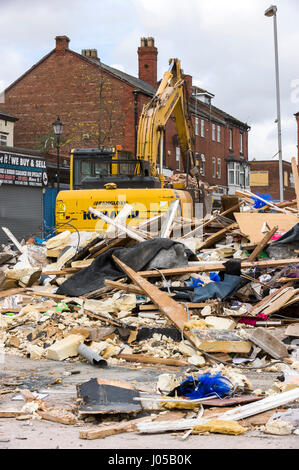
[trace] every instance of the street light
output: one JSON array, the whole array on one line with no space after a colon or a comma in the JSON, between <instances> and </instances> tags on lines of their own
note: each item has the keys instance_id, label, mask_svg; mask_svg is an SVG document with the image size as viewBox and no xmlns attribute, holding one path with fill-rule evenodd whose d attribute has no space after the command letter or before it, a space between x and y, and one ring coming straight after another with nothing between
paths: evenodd
<instances>
[{"instance_id":1,"label":"street light","mask_svg":"<svg viewBox=\"0 0 299 470\"><path fill-rule=\"evenodd\" d=\"M276 16L277 8L275 5L271 5L265 12L265 16L269 17L273 17L274 33L275 58L276 82L276 90L277 112L277 120L274 122L277 122L278 134L278 143L279 165L279 172L280 194L280 202L283 202L284 198L283 193L283 169L282 154L281 131L281 126L280 103L280 95L279 76L278 53L277 30L277 21Z\"/></svg>"},{"instance_id":2,"label":"street light","mask_svg":"<svg viewBox=\"0 0 299 470\"><path fill-rule=\"evenodd\" d=\"M57 146L56 144L57 150L57 193L59 192L60 184L60 170L59 161L60 141L60 137L63 132L64 125L60 119L60 117L58 116L56 121L52 124L53 126L54 132L57 138Z\"/></svg>"}]
</instances>

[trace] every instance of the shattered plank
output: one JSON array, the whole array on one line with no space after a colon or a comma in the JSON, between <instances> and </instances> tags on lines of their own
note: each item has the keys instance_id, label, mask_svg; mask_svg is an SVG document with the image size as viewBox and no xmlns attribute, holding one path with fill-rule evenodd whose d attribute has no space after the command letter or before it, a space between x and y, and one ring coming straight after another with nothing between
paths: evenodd
<instances>
[{"instance_id":1,"label":"shattered plank","mask_svg":"<svg viewBox=\"0 0 299 470\"><path fill-rule=\"evenodd\" d=\"M133 362L151 364L160 364L179 367L190 366L190 363L182 360L180 360L169 358L159 358L152 356L145 355L139 354L117 354L119 355L115 356L117 358L126 360L128 362Z\"/></svg>"},{"instance_id":2,"label":"shattered plank","mask_svg":"<svg viewBox=\"0 0 299 470\"><path fill-rule=\"evenodd\" d=\"M160 237L163 238L169 238L171 231L172 224L175 216L178 209L179 203L179 199L175 199L177 200L171 202L168 211L166 215L166 219L162 225L161 230Z\"/></svg>"},{"instance_id":3,"label":"shattered plank","mask_svg":"<svg viewBox=\"0 0 299 470\"><path fill-rule=\"evenodd\" d=\"M115 288L113 289L123 290L127 292L134 293L140 295L144 295L144 294L143 290L139 288L132 284L125 284L119 281L105 280L105 285L108 287Z\"/></svg>"},{"instance_id":4,"label":"shattered plank","mask_svg":"<svg viewBox=\"0 0 299 470\"><path fill-rule=\"evenodd\" d=\"M161 276L160 272L166 276L181 275L191 273L201 272L224 271L226 270L224 264L212 263L214 264L206 264L192 265L187 267L177 268L162 269L158 271L154 270L143 271L139 271L138 275L142 277L159 277ZM261 268L265 268L282 267L292 264L299 264L299 258L290 258L288 259L276 260L246 261L241 261L241 268L245 269L253 267Z\"/></svg>"},{"instance_id":5,"label":"shattered plank","mask_svg":"<svg viewBox=\"0 0 299 470\"><path fill-rule=\"evenodd\" d=\"M108 224L110 224L114 226L120 230L124 232L130 237L140 242L146 241L145 240L145 238L134 231L132 230L128 227L116 222L112 219L101 212L92 208L93 207L89 207L88 211L95 215L106 222Z\"/></svg>"},{"instance_id":6,"label":"shattered plank","mask_svg":"<svg viewBox=\"0 0 299 470\"><path fill-rule=\"evenodd\" d=\"M102 425L97 427L96 429L81 430L79 433L79 439L88 439L90 440L100 438L104 438L109 436L123 433L128 432L133 432L137 430L137 423L148 421L152 421L152 417L142 417L144 418L139 418L123 423L116 423L109 426Z\"/></svg>"},{"instance_id":7,"label":"shattered plank","mask_svg":"<svg viewBox=\"0 0 299 470\"><path fill-rule=\"evenodd\" d=\"M278 225L276 225L270 230L258 244L254 250L251 254L248 259L248 261L253 261L259 254L264 248L270 240L271 238L278 229Z\"/></svg>"},{"instance_id":8,"label":"shattered plank","mask_svg":"<svg viewBox=\"0 0 299 470\"><path fill-rule=\"evenodd\" d=\"M159 309L184 335L190 342L196 346L198 339L189 331L184 330L184 326L188 319L188 315L184 307L169 296L169 294L160 290L145 279L113 255L114 260L124 272L137 286L141 288Z\"/></svg>"},{"instance_id":9,"label":"shattered plank","mask_svg":"<svg viewBox=\"0 0 299 470\"><path fill-rule=\"evenodd\" d=\"M48 411L37 411L38 415L42 417L42 419L67 425L73 425L77 423L77 419L75 415L73 413L67 412L64 410L50 410Z\"/></svg>"},{"instance_id":10,"label":"shattered plank","mask_svg":"<svg viewBox=\"0 0 299 470\"><path fill-rule=\"evenodd\" d=\"M182 305L178 303L169 296L168 293L160 291L157 287L153 285L146 280L142 278L139 274L122 262L115 256L113 255L113 259L120 267L127 276L139 287L144 291L154 304L158 306L161 312L163 313L182 331L187 320L187 313Z\"/></svg>"}]
</instances>

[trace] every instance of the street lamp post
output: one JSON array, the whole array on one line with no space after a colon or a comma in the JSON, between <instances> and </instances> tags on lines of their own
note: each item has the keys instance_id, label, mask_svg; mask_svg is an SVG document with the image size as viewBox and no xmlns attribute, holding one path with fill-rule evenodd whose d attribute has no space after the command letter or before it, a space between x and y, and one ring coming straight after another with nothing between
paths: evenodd
<instances>
[{"instance_id":1,"label":"street lamp post","mask_svg":"<svg viewBox=\"0 0 299 470\"><path fill-rule=\"evenodd\" d=\"M274 35L275 57L276 84L276 90L277 112L277 117L278 139L278 143L279 165L279 173L280 195L280 202L283 202L284 198L283 193L283 170L282 153L281 130L281 125L280 102L280 93L279 76L278 53L277 28L277 21L276 16L277 8L275 5L271 5L265 12L265 16L269 17L273 17Z\"/></svg>"},{"instance_id":2,"label":"street lamp post","mask_svg":"<svg viewBox=\"0 0 299 470\"><path fill-rule=\"evenodd\" d=\"M59 115L56 121L51 125L53 125L53 129L56 136L57 159L57 194L58 194L60 187L60 137L63 132L64 125L60 119Z\"/></svg>"}]
</instances>

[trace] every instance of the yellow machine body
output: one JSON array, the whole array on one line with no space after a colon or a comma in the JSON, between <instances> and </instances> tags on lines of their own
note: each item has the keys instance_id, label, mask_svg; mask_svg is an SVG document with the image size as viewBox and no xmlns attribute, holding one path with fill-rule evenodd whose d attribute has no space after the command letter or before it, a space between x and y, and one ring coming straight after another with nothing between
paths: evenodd
<instances>
[{"instance_id":1,"label":"yellow machine body","mask_svg":"<svg viewBox=\"0 0 299 470\"><path fill-rule=\"evenodd\" d=\"M107 224L89 212L89 207L96 209L113 219L115 218L126 203L132 205L132 211L127 220L127 224L134 226L139 224L157 215L165 213L168 209L171 202L177 199L180 199L180 213L183 217L190 218L193 216L193 203L191 195L186 191L162 188L126 189L121 188L111 189L74 190L60 191L57 197L56 206L56 221L57 233L65 230L76 231L95 231L100 233L107 229Z\"/></svg>"}]
</instances>

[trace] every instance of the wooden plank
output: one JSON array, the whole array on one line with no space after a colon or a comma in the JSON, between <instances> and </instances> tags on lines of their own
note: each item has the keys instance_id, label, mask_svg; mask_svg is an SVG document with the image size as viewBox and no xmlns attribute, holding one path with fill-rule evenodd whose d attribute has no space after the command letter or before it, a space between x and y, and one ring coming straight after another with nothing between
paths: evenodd
<instances>
[{"instance_id":1,"label":"wooden plank","mask_svg":"<svg viewBox=\"0 0 299 470\"><path fill-rule=\"evenodd\" d=\"M0 418L14 418L16 417L24 414L23 412L14 410L0 410Z\"/></svg>"},{"instance_id":2,"label":"wooden plank","mask_svg":"<svg viewBox=\"0 0 299 470\"><path fill-rule=\"evenodd\" d=\"M0 292L0 298L3 298L24 293L27 289L25 288L15 288L11 289L8 289Z\"/></svg>"},{"instance_id":3,"label":"wooden plank","mask_svg":"<svg viewBox=\"0 0 299 470\"><path fill-rule=\"evenodd\" d=\"M108 224L110 224L114 226L120 230L126 233L129 237L141 242L145 241L145 237L138 235L128 227L116 222L112 219L101 212L91 207L89 207L88 211L95 215L106 222Z\"/></svg>"},{"instance_id":4,"label":"wooden plank","mask_svg":"<svg viewBox=\"0 0 299 470\"><path fill-rule=\"evenodd\" d=\"M275 312L285 304L294 296L295 292L294 288L288 288L287 286L283 286L274 292L273 292L263 299L257 304L250 309L248 313L249 316L255 316L259 313L264 313L268 315ZM271 305L275 298L275 306ZM284 296L280 299L281 294Z\"/></svg>"},{"instance_id":5,"label":"wooden plank","mask_svg":"<svg viewBox=\"0 0 299 470\"><path fill-rule=\"evenodd\" d=\"M180 237L184 239L189 238L195 236L197 232L207 226L214 221L217 220L217 215L212 217L210 217L212 218L208 221L202 224L200 225L202 226L197 227L193 230L182 237ZM240 203L238 203L224 211L219 214L219 216L224 216L224 217L232 212L237 211L240 207Z\"/></svg>"},{"instance_id":6,"label":"wooden plank","mask_svg":"<svg viewBox=\"0 0 299 470\"><path fill-rule=\"evenodd\" d=\"M172 224L180 203L179 199L175 199L177 200L171 202L163 224L162 224L160 237L163 238L169 238L171 232L171 228Z\"/></svg>"},{"instance_id":7,"label":"wooden plank","mask_svg":"<svg viewBox=\"0 0 299 470\"><path fill-rule=\"evenodd\" d=\"M292 227L298 223L298 219L296 215L292 214L259 213L239 212L241 213L234 213L236 219L242 233L246 234L250 241L250 243L254 243L258 244L264 237L265 234L261 231L265 221L271 230L274 226L278 226L278 229L281 230L289 231Z\"/></svg>"},{"instance_id":8,"label":"wooden plank","mask_svg":"<svg viewBox=\"0 0 299 470\"><path fill-rule=\"evenodd\" d=\"M257 195L248 190L244 190L242 191L236 190L235 193L238 196L247 198L251 199L252 197L257 199L263 202L267 205L269 206L276 211L279 212L286 214L288 213L286 209L285 208L281 208L270 201L268 201ZM252 203L253 203L252 199L251 202Z\"/></svg>"},{"instance_id":9,"label":"wooden plank","mask_svg":"<svg viewBox=\"0 0 299 470\"><path fill-rule=\"evenodd\" d=\"M127 292L134 293L140 295L144 295L144 294L143 290L132 284L125 284L121 282L117 281L105 280L105 285L114 289L123 290Z\"/></svg>"},{"instance_id":10,"label":"wooden plank","mask_svg":"<svg viewBox=\"0 0 299 470\"><path fill-rule=\"evenodd\" d=\"M112 248L120 245L124 242L124 238L118 238L120 239L115 239L108 243L106 240L105 246L100 249L96 248L98 247L93 248L91 252L90 251L90 256L93 258L95 258L100 255Z\"/></svg>"},{"instance_id":11,"label":"wooden plank","mask_svg":"<svg viewBox=\"0 0 299 470\"><path fill-rule=\"evenodd\" d=\"M187 308L192 309L203 309L205 306L210 305L211 307L213 306L209 303L193 303L187 302L182 305L189 307ZM139 305L139 310L142 311L151 311L156 309L157 307L153 304L148 304L142 305L143 304ZM180 303L179 301L178 303Z\"/></svg>"},{"instance_id":12,"label":"wooden plank","mask_svg":"<svg viewBox=\"0 0 299 470\"><path fill-rule=\"evenodd\" d=\"M138 274L143 277L160 277L160 272L164 274L165 276L180 275L191 273L202 272L225 271L225 267L224 264L218 263L204 265L206 264L193 265L186 267L181 268L177 268L161 269L159 273L157 270L139 271ZM282 267L293 264L299 264L299 258L290 258L288 259L276 260L246 261L241 261L241 268L245 269L254 267L261 268L267 268Z\"/></svg>"},{"instance_id":13,"label":"wooden plank","mask_svg":"<svg viewBox=\"0 0 299 470\"><path fill-rule=\"evenodd\" d=\"M137 423L148 421L152 421L152 417L142 417L144 418L139 418L123 423L118 422L110 425L111 426L99 425L96 429L92 428L87 430L81 430L79 433L79 439L88 439L90 440L100 438L104 438L109 436L123 433L128 432L133 432L137 430Z\"/></svg>"},{"instance_id":14,"label":"wooden plank","mask_svg":"<svg viewBox=\"0 0 299 470\"><path fill-rule=\"evenodd\" d=\"M141 288L159 309L184 335L190 342L196 346L197 339L191 332L184 330L184 326L188 319L187 313L183 306L170 297L168 293L161 291L155 286L149 282L113 255L114 260L124 272L137 286Z\"/></svg>"},{"instance_id":15,"label":"wooden plank","mask_svg":"<svg viewBox=\"0 0 299 470\"><path fill-rule=\"evenodd\" d=\"M62 424L69 425L73 425L77 423L77 419L76 416L71 413L64 410L51 410L47 411L37 411L37 414L43 418L45 420L56 422Z\"/></svg>"},{"instance_id":16,"label":"wooden plank","mask_svg":"<svg viewBox=\"0 0 299 470\"><path fill-rule=\"evenodd\" d=\"M270 240L271 238L277 230L278 228L278 226L276 225L268 232L258 244L254 250L251 254L248 259L249 261L253 261L259 254L267 244Z\"/></svg>"},{"instance_id":17,"label":"wooden plank","mask_svg":"<svg viewBox=\"0 0 299 470\"><path fill-rule=\"evenodd\" d=\"M117 354L119 355L115 356L117 358L126 360L128 362L133 362L151 364L160 364L179 367L189 366L190 368L191 363L181 360L174 359L168 358L159 358L152 356L145 355L139 354Z\"/></svg>"},{"instance_id":18,"label":"wooden plank","mask_svg":"<svg viewBox=\"0 0 299 470\"><path fill-rule=\"evenodd\" d=\"M238 224L234 223L233 223L224 228L208 237L198 248L198 250L202 249L203 248L207 248L212 246L217 242L223 238L226 234L228 232L238 227Z\"/></svg>"},{"instance_id":19,"label":"wooden plank","mask_svg":"<svg viewBox=\"0 0 299 470\"><path fill-rule=\"evenodd\" d=\"M294 179L295 192L296 194L297 208L298 214L299 212L299 181L298 170L295 157L292 157L291 161L293 177Z\"/></svg>"}]
</instances>

